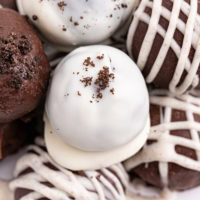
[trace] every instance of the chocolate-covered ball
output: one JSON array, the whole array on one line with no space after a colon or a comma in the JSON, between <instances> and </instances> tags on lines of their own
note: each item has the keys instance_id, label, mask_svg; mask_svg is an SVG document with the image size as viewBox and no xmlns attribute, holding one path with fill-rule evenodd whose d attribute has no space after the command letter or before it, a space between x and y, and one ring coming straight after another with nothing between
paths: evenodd
<instances>
[{"instance_id":1,"label":"chocolate-covered ball","mask_svg":"<svg viewBox=\"0 0 200 200\"><path fill-rule=\"evenodd\" d=\"M15 180L11 181L10 185L10 189L14 192L15 200L27 199L36 200L57 200L63 199L75 200L73 199L80 200L126 200L125 194L128 184L128 176L121 164L117 164L100 170L94 171L83 171L73 172L62 167L55 162L51 158L47 152L43 139L37 139L36 144L28 147L28 152L22 157L18 160L15 170Z\"/></svg>"},{"instance_id":2,"label":"chocolate-covered ball","mask_svg":"<svg viewBox=\"0 0 200 200\"><path fill-rule=\"evenodd\" d=\"M25 115L35 109L44 95L47 86L49 75L50 67L46 55L44 54L41 42L37 36L32 26L27 23L25 19L16 12L9 9L0 9L0 78L0 123L4 123L12 121L17 119Z\"/></svg>"},{"instance_id":3,"label":"chocolate-covered ball","mask_svg":"<svg viewBox=\"0 0 200 200\"><path fill-rule=\"evenodd\" d=\"M0 0L0 5L4 7L9 8L16 10L17 10L16 1L17 0Z\"/></svg>"},{"instance_id":4,"label":"chocolate-covered ball","mask_svg":"<svg viewBox=\"0 0 200 200\"><path fill-rule=\"evenodd\" d=\"M25 124L19 120L17 120L10 123L0 124L0 160L4 159L6 157L11 154L15 152L20 148L26 144L31 141L33 135L29 126L30 125Z\"/></svg>"},{"instance_id":5,"label":"chocolate-covered ball","mask_svg":"<svg viewBox=\"0 0 200 200\"><path fill-rule=\"evenodd\" d=\"M151 105L150 113L151 115L151 125L152 125L149 138L145 146L136 156L129 159L125 164L132 178L136 175L138 176L146 182L160 188L167 187L173 190L186 190L200 185L200 98L189 94L182 96L174 96L166 91L157 90L152 92L150 97Z\"/></svg>"},{"instance_id":6,"label":"chocolate-covered ball","mask_svg":"<svg viewBox=\"0 0 200 200\"><path fill-rule=\"evenodd\" d=\"M141 1L141 2L137 10L134 14L134 17L131 25L129 31L127 43L128 50L130 54L137 63L137 64L142 71L148 84L153 83L153 85L159 88L169 89L172 93L181 94L192 88L199 86L200 70L199 63L200 65L200 31L199 27L200 21L200 2L196 0L195 1L183 0L178 1L164 0L160 1L154 0Z\"/></svg>"}]
</instances>

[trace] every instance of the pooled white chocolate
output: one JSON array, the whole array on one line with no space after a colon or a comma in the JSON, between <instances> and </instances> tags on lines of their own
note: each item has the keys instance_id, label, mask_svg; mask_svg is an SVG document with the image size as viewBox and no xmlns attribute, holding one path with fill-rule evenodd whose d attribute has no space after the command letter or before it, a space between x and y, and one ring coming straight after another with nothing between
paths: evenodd
<instances>
[{"instance_id":1,"label":"pooled white chocolate","mask_svg":"<svg viewBox=\"0 0 200 200\"><path fill-rule=\"evenodd\" d=\"M83 170L95 170L110 166L128 158L137 153L141 148L144 144L148 136L149 130L149 120L147 123L143 131L135 138L129 143L113 150L101 152L92 152L82 151L78 149L66 144L60 137L54 134L47 119L45 121L45 139L47 148L49 153L54 160L62 166L66 168L74 171Z\"/></svg>"},{"instance_id":2,"label":"pooled white chocolate","mask_svg":"<svg viewBox=\"0 0 200 200\"><path fill-rule=\"evenodd\" d=\"M138 0L120 0L116 1L110 0L86 0L88 1L82 0L41 0L17 0L18 8L21 14L29 16L30 19L35 25L43 34L48 40L64 49L72 46L94 44L101 42L109 38L116 31L123 25L130 15L135 6L138 4Z\"/></svg>"},{"instance_id":3,"label":"pooled white chocolate","mask_svg":"<svg viewBox=\"0 0 200 200\"><path fill-rule=\"evenodd\" d=\"M74 51L64 58L55 71L49 89L46 102L46 108L47 118L50 123L52 131L51 132L61 138L65 144L86 152L103 152L112 151L128 144L133 143L132 151L134 155L145 142L149 127L149 102L147 89L143 78L140 71L131 59L126 54L119 50L108 46L97 45L79 48ZM134 144L134 139L138 138L141 133L145 136L139 144ZM112 160L122 161L109 157ZM133 147L136 146L137 150Z\"/></svg>"},{"instance_id":4,"label":"pooled white chocolate","mask_svg":"<svg viewBox=\"0 0 200 200\"><path fill-rule=\"evenodd\" d=\"M153 144L144 146L143 150L136 155L125 162L126 169L129 171L134 168L144 163L148 164L152 162L159 162L159 175L160 173L162 183L167 187L169 182L168 175L168 163L174 163L187 169L194 170L200 172L200 140L199 136L200 128L200 123L195 120L194 113L199 115L200 111L200 101L199 97L194 96L190 94L186 94L181 96L176 96L171 94L165 90L155 90L150 93L150 102L151 104L160 106L161 113L160 120L160 125L152 126L151 129L150 134L148 139L155 141ZM186 156L180 154L176 152L175 147L178 145L185 148L193 149L196 152L197 160L194 160ZM186 121L178 121L174 122L171 120L172 116L172 109L178 110L185 111ZM173 130L189 130L192 139L185 138L180 136L171 135L169 132Z\"/></svg>"},{"instance_id":5,"label":"pooled white chocolate","mask_svg":"<svg viewBox=\"0 0 200 200\"><path fill-rule=\"evenodd\" d=\"M125 194L128 184L128 176L121 164L114 165L97 171L89 171L73 172L61 167L61 166L54 162L49 155L45 150L45 145L43 140L39 139L36 141L37 145L33 145L28 147L27 152L17 163L14 174L16 179L11 182L10 185L11 190L14 192L18 189L27 189L31 191L27 194L23 194L25 195L20 199L29 200L36 200L44 198L47 198L51 200L70 200L74 199L79 200L126 200ZM31 169L31 171L27 173L22 173L27 169Z\"/></svg>"}]
</instances>

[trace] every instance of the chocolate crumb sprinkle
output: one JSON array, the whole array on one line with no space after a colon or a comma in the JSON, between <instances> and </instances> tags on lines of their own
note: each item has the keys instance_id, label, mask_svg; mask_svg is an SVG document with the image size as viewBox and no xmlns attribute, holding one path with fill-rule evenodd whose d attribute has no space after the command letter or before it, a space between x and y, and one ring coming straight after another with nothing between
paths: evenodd
<instances>
[{"instance_id":1,"label":"chocolate crumb sprinkle","mask_svg":"<svg viewBox=\"0 0 200 200\"><path fill-rule=\"evenodd\" d=\"M100 55L102 56L97 56L97 59L100 60L104 59L104 54Z\"/></svg>"},{"instance_id":2,"label":"chocolate crumb sprinkle","mask_svg":"<svg viewBox=\"0 0 200 200\"><path fill-rule=\"evenodd\" d=\"M81 93L79 91L77 92L78 96L81 96Z\"/></svg>"},{"instance_id":3,"label":"chocolate crumb sprinkle","mask_svg":"<svg viewBox=\"0 0 200 200\"><path fill-rule=\"evenodd\" d=\"M96 67L95 66L95 65L93 61L92 62L91 57L86 57L88 58L84 60L83 65L88 66Z\"/></svg>"},{"instance_id":4,"label":"chocolate crumb sprinkle","mask_svg":"<svg viewBox=\"0 0 200 200\"><path fill-rule=\"evenodd\" d=\"M33 14L32 18L34 21L38 20L38 16L34 15Z\"/></svg>"},{"instance_id":5,"label":"chocolate crumb sprinkle","mask_svg":"<svg viewBox=\"0 0 200 200\"><path fill-rule=\"evenodd\" d=\"M27 57L27 56L32 50L32 45L27 37L23 35L19 36L18 36L14 33L10 33L7 38L4 38L0 37L0 75L9 74L11 75L11 79L12 80L7 83L8 87L12 88L16 90L20 89L22 86L24 80L31 80L32 78L32 74L34 74L38 73L37 62L38 62L36 56L31 62Z\"/></svg>"},{"instance_id":6,"label":"chocolate crumb sprinkle","mask_svg":"<svg viewBox=\"0 0 200 200\"><path fill-rule=\"evenodd\" d=\"M86 87L91 85L92 83L92 79L94 78L90 77L87 77L80 80L83 84L84 83L85 88Z\"/></svg>"},{"instance_id":7,"label":"chocolate crumb sprinkle","mask_svg":"<svg viewBox=\"0 0 200 200\"><path fill-rule=\"evenodd\" d=\"M95 85L99 86L98 87L97 90L97 98L98 98L102 99L103 95L102 95L101 91L104 90L109 87L110 78L111 79L113 80L115 78L113 73L109 73L109 68L104 66L102 70L100 70L98 74L98 78L95 81Z\"/></svg>"},{"instance_id":8,"label":"chocolate crumb sprinkle","mask_svg":"<svg viewBox=\"0 0 200 200\"><path fill-rule=\"evenodd\" d=\"M68 5L63 1L62 1L57 4L62 11L64 11L64 7Z\"/></svg>"}]
</instances>

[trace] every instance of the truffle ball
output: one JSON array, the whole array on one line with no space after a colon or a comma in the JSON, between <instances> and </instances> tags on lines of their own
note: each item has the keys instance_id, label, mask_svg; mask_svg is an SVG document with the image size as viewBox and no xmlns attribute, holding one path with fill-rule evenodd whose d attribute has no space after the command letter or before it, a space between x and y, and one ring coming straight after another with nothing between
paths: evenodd
<instances>
[{"instance_id":1,"label":"truffle ball","mask_svg":"<svg viewBox=\"0 0 200 200\"><path fill-rule=\"evenodd\" d=\"M43 51L42 45L33 28L27 23L25 19L16 12L9 9L0 9L0 78L0 123L10 122L23 116L35 109L44 95L47 86L49 75L50 67L46 56Z\"/></svg>"},{"instance_id":2,"label":"truffle ball","mask_svg":"<svg viewBox=\"0 0 200 200\"><path fill-rule=\"evenodd\" d=\"M25 124L19 120L17 120L10 123L0 124L0 160L4 159L5 158L9 155L16 152L18 150L23 146L30 142L33 137L31 136L33 135L31 131L31 129L28 124Z\"/></svg>"},{"instance_id":3,"label":"truffle ball","mask_svg":"<svg viewBox=\"0 0 200 200\"><path fill-rule=\"evenodd\" d=\"M52 200L66 199L87 200L98 200L102 199L109 200L126 200L125 193L128 183L128 176L121 164L114 165L97 171L85 171L73 172L63 168L52 160L48 153L46 152L46 148L43 140L39 139L37 141L37 145L33 145L28 148L28 152L22 157L18 160L15 170L15 180L10 182L10 189L14 192L15 200L25 199L25 198L33 200L39 199Z\"/></svg>"},{"instance_id":4,"label":"truffle ball","mask_svg":"<svg viewBox=\"0 0 200 200\"><path fill-rule=\"evenodd\" d=\"M141 1L141 2L138 8L134 14L134 17L131 25L129 31L127 43L129 53L137 63L137 64L142 71L148 84L153 83L158 88L168 89L173 93L178 94L182 94L191 89L200 85L199 79L200 77L200 37L199 39L200 31L200 5L199 1L182 0L178 1L164 0L160 1L152 0Z\"/></svg>"},{"instance_id":5,"label":"truffle ball","mask_svg":"<svg viewBox=\"0 0 200 200\"><path fill-rule=\"evenodd\" d=\"M16 10L17 10L16 1L17 0L0 0L0 5L4 7L9 8Z\"/></svg>"},{"instance_id":6,"label":"truffle ball","mask_svg":"<svg viewBox=\"0 0 200 200\"><path fill-rule=\"evenodd\" d=\"M134 178L135 174L148 183L161 188L168 187L173 190L186 190L200 185L200 113L200 98L189 94L181 96L175 96L166 91L156 90L151 93L150 97L151 107L150 105L151 121L151 125L152 125L149 138L144 148L135 156L126 161L125 165L131 176Z\"/></svg>"},{"instance_id":7,"label":"truffle ball","mask_svg":"<svg viewBox=\"0 0 200 200\"><path fill-rule=\"evenodd\" d=\"M69 47L84 45L94 44L99 43L107 39L115 33L126 21L129 17L133 9L138 2L137 0L120 0L116 1L110 0L103 0L87 1L77 0L79 1L69 0L58 1L50 0L28 0L17 0L18 8L21 14L27 15L30 19L46 38L57 46L62 49L69 49Z\"/></svg>"},{"instance_id":8,"label":"truffle ball","mask_svg":"<svg viewBox=\"0 0 200 200\"><path fill-rule=\"evenodd\" d=\"M48 149L51 155L66 167L74 170L80 167L96 169L105 165L108 166L127 158L137 152L145 142L149 128L149 107L148 92L143 77L135 64L126 54L119 50L112 47L100 45L82 47L77 49L72 52L62 60L55 70L53 76L49 89L46 102L46 139ZM68 155L63 156L67 159L60 159L61 157L55 155L62 153L68 153L70 152L75 154L72 159ZM76 163L78 162L85 158L85 162Z\"/></svg>"}]
</instances>

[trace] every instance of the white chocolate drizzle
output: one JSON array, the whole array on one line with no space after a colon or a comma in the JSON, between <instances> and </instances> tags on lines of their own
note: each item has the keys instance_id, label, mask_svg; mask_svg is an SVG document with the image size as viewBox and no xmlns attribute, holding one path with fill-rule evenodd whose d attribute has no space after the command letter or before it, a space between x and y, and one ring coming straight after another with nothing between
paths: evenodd
<instances>
[{"instance_id":1,"label":"white chocolate drizzle","mask_svg":"<svg viewBox=\"0 0 200 200\"><path fill-rule=\"evenodd\" d=\"M166 188L167 189L161 190L159 189L154 187L148 186L143 182L140 180L136 179L131 182L129 189L127 193L127 200L175 200L177 199L177 195L178 193L174 191L170 191L170 190Z\"/></svg>"},{"instance_id":2,"label":"white chocolate drizzle","mask_svg":"<svg viewBox=\"0 0 200 200\"><path fill-rule=\"evenodd\" d=\"M155 90L150 93L150 102L151 104L160 106L160 113L161 113L159 125L152 126L150 131L149 140L157 141L150 145L147 145L135 156L126 161L125 166L128 171L129 171L141 164L147 163L147 164L155 161L159 161L159 170L162 182L164 186L168 187L168 163L174 163L178 165L188 169L193 170L200 172L200 138L198 133L200 133L200 123L195 121L194 114L200 114L200 98L190 94L186 94L178 97L165 90ZM177 153L175 149L177 145L192 149L196 151L197 160L193 160L193 159ZM171 118L172 116L172 112L174 109L184 111L186 115L187 121L172 122ZM171 135L170 132L172 130L186 130L190 131L191 139L183 138L185 137Z\"/></svg>"},{"instance_id":3,"label":"white chocolate drizzle","mask_svg":"<svg viewBox=\"0 0 200 200\"><path fill-rule=\"evenodd\" d=\"M36 143L40 146L33 145L28 147L28 153L19 160L16 166L15 173L16 179L11 182L10 185L11 190L14 191L18 188L22 188L31 190L32 192L21 198L24 200L36 200L45 197L49 199L58 200L69 200L73 199L80 200L124 200L126 199L124 191L127 187L128 181L128 176L121 164L116 165L96 171L87 171L78 173L74 173L68 170L61 167L53 161L45 150L43 150L45 147L43 139L37 139ZM29 168L30 168L34 171L26 174L20 174L25 170ZM46 165L44 165L48 163L54 166L58 170L54 170ZM54 186L53 187L49 187L42 182L47 182Z\"/></svg>"},{"instance_id":4,"label":"white chocolate drizzle","mask_svg":"<svg viewBox=\"0 0 200 200\"><path fill-rule=\"evenodd\" d=\"M134 18L132 23L130 27L127 42L128 53L132 56L132 45L133 39L139 23L141 21L148 24L148 29L142 44L138 58L137 63L141 70L143 70L147 61L149 55L152 50L152 48L156 34L159 34L164 40L156 59L146 79L147 83L153 82L161 69L169 49L171 48L178 58L178 62L176 67L175 72L169 86L170 91L176 94L183 94L191 87L195 88L199 83L199 78L197 74L200 62L200 33L199 28L200 20L200 16L198 13L198 0L193 0L190 5L184 0L173 0L173 7L171 12L166 8L162 4L162 0L152 0L154 1L146 0L142 0L139 7L134 14ZM182 47L175 41L174 36L176 29L180 31L184 36ZM168 29L166 30L159 24L159 20L161 17L165 18L169 23ZM183 12L187 17L188 15L187 23L183 22L179 17L180 12ZM189 59L189 54L192 47L195 49L195 53L192 63ZM152 14L150 16L144 12L147 7L152 9ZM184 71L187 71L187 75L184 79L182 83L180 84Z\"/></svg>"}]
</instances>

